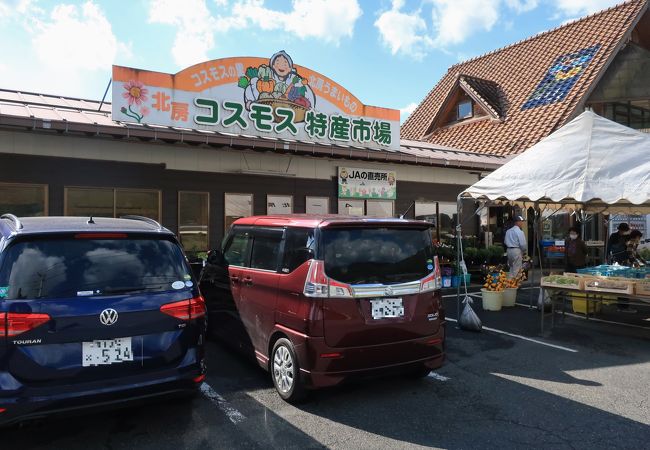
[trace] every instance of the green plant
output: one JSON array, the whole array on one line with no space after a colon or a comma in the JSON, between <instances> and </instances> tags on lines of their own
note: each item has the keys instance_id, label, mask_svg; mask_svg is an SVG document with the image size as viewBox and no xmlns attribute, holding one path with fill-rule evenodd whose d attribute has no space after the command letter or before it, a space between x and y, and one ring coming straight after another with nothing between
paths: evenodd
<instances>
[{"instance_id":1,"label":"green plant","mask_svg":"<svg viewBox=\"0 0 650 450\"><path fill-rule=\"evenodd\" d=\"M464 255L466 260L472 263L476 263L479 258L479 249L475 247L468 247L464 249Z\"/></svg>"},{"instance_id":2,"label":"green plant","mask_svg":"<svg viewBox=\"0 0 650 450\"><path fill-rule=\"evenodd\" d=\"M644 248L639 251L640 256L645 260L650 260L650 248Z\"/></svg>"},{"instance_id":3,"label":"green plant","mask_svg":"<svg viewBox=\"0 0 650 450\"><path fill-rule=\"evenodd\" d=\"M493 245L493 246L488 247L487 252L488 250L488 258L490 262L499 262L503 256L504 254L504 250L502 246L497 245Z\"/></svg>"}]
</instances>

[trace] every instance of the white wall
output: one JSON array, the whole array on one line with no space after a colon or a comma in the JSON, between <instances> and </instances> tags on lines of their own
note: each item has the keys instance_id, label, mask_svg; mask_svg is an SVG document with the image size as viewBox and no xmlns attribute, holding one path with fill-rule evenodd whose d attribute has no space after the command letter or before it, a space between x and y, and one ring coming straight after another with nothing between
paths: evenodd
<instances>
[{"instance_id":1,"label":"white wall","mask_svg":"<svg viewBox=\"0 0 650 450\"><path fill-rule=\"evenodd\" d=\"M130 141L55 135L0 130L0 153L64 157L102 160L165 164L168 169L209 172L233 173L252 172L262 174L272 174L311 179L329 179L337 175L337 166L342 165L363 168L389 169L395 170L399 181L425 182L460 185L470 185L477 181L477 177L465 170L449 168L430 167L374 162L350 161L320 157L299 156L230 149L221 149Z\"/></svg>"}]
</instances>

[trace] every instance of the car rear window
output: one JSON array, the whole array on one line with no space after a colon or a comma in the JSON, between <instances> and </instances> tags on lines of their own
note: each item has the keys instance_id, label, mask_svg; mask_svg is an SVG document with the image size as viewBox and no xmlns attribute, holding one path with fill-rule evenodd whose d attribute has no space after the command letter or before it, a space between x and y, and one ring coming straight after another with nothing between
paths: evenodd
<instances>
[{"instance_id":1,"label":"car rear window","mask_svg":"<svg viewBox=\"0 0 650 450\"><path fill-rule=\"evenodd\" d=\"M370 284L374 283L393 284L421 279L432 271L432 261L433 253L429 229L391 228L327 228L323 230L320 251L325 263L325 271L330 278L351 284Z\"/></svg>"},{"instance_id":2,"label":"car rear window","mask_svg":"<svg viewBox=\"0 0 650 450\"><path fill-rule=\"evenodd\" d=\"M43 299L69 297L84 297L96 295L115 295L136 292L173 290L190 286L191 277L182 252L174 241L155 238L129 238L115 239L83 239L65 238L39 239L17 242L6 250L0 270L0 285L6 299Z\"/></svg>"}]
</instances>

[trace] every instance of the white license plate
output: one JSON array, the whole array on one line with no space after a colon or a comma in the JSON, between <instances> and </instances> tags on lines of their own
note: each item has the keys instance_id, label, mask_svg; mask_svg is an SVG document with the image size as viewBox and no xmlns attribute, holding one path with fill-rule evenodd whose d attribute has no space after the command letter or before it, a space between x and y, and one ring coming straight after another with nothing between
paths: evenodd
<instances>
[{"instance_id":1,"label":"white license plate","mask_svg":"<svg viewBox=\"0 0 650 450\"><path fill-rule=\"evenodd\" d=\"M404 317L404 306L401 298L396 298L394 299L384 299L370 300L371 304L371 312L373 319L391 318Z\"/></svg>"},{"instance_id":2,"label":"white license plate","mask_svg":"<svg viewBox=\"0 0 650 450\"><path fill-rule=\"evenodd\" d=\"M82 342L82 366L84 367L115 364L133 360L133 356L131 342L131 337L118 338L107 340L95 340L91 342Z\"/></svg>"}]
</instances>

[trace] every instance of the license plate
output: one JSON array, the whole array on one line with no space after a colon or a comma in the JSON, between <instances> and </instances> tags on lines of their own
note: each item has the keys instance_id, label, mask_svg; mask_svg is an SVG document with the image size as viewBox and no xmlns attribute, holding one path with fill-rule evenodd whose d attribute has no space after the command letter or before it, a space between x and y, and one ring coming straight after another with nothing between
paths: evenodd
<instances>
[{"instance_id":1,"label":"license plate","mask_svg":"<svg viewBox=\"0 0 650 450\"><path fill-rule=\"evenodd\" d=\"M133 360L133 356L131 342L131 337L118 338L107 340L97 340L82 343L82 366L84 367L115 364Z\"/></svg>"},{"instance_id":2,"label":"license plate","mask_svg":"<svg viewBox=\"0 0 650 450\"><path fill-rule=\"evenodd\" d=\"M370 300L371 304L371 312L373 319L391 318L404 317L404 310L403 303L401 298L396 298L394 299L384 299Z\"/></svg>"}]
</instances>

